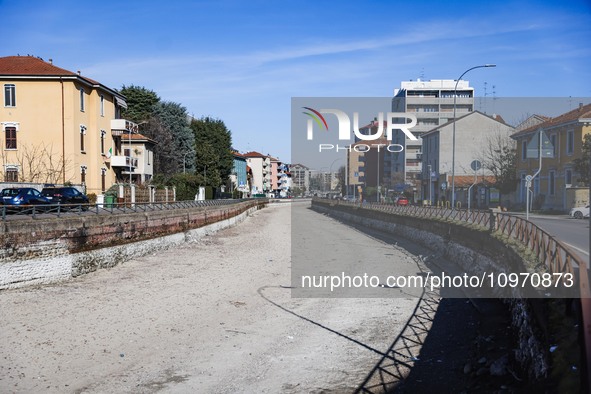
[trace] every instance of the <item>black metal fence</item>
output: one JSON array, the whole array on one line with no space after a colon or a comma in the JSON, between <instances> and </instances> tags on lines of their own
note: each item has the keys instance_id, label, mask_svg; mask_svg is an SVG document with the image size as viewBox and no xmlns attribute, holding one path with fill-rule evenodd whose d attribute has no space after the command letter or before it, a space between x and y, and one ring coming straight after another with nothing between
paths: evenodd
<instances>
[{"instance_id":1,"label":"black metal fence","mask_svg":"<svg viewBox=\"0 0 591 394\"><path fill-rule=\"evenodd\" d=\"M230 205L245 201L262 200L260 199L224 199L222 200L186 201L179 201L166 203L162 202L144 203L114 203L92 204L63 204L41 205L14 206L8 205L0 205L0 209L1 217L3 221L19 218L25 218L36 219L52 217L59 217L77 215L122 214L120 213L148 212L179 209L195 208Z\"/></svg>"}]
</instances>

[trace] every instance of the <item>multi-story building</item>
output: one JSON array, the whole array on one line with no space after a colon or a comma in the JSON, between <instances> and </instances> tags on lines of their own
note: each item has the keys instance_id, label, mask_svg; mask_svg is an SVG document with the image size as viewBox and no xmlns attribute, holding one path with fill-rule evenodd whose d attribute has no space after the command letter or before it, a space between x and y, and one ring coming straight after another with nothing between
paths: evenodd
<instances>
[{"instance_id":1,"label":"multi-story building","mask_svg":"<svg viewBox=\"0 0 591 394\"><path fill-rule=\"evenodd\" d=\"M251 151L244 154L246 161L252 172L251 194L264 194L268 193L272 190L271 173L271 159L267 156L255 151Z\"/></svg>"},{"instance_id":2,"label":"multi-story building","mask_svg":"<svg viewBox=\"0 0 591 394\"><path fill-rule=\"evenodd\" d=\"M232 171L230 175L230 191L232 192L235 190L242 193L248 193L250 189L248 185L246 157L238 152L234 151L233 154L233 167Z\"/></svg>"},{"instance_id":3,"label":"multi-story building","mask_svg":"<svg viewBox=\"0 0 591 394\"><path fill-rule=\"evenodd\" d=\"M270 164L270 191L275 193L279 191L281 184L280 185L279 172L279 168L282 163L279 159L269 156Z\"/></svg>"},{"instance_id":4,"label":"multi-story building","mask_svg":"<svg viewBox=\"0 0 591 394\"><path fill-rule=\"evenodd\" d=\"M348 167L348 195L354 195L368 187L376 189L382 198L390 192L404 192L404 179L402 172L404 165L404 154L396 148L387 149L388 145L404 143L401 134L393 133L393 140L389 141L383 136L375 140L367 141L356 140L347 153ZM378 131L379 121L375 120L358 129L362 135L375 135ZM383 125L384 131L388 124L384 121ZM372 195L377 194L372 191Z\"/></svg>"},{"instance_id":5,"label":"multi-story building","mask_svg":"<svg viewBox=\"0 0 591 394\"><path fill-rule=\"evenodd\" d=\"M365 153L355 149L356 143L354 143L350 151L347 151L347 169L348 173L347 176L347 186L346 195L352 195L356 196L360 194L365 184Z\"/></svg>"},{"instance_id":6,"label":"multi-story building","mask_svg":"<svg viewBox=\"0 0 591 394\"><path fill-rule=\"evenodd\" d=\"M517 197L522 204L526 204L526 176L535 174L539 167L539 155L532 159L528 153L528 144L535 152L540 131L544 133L543 141L547 138L551 145L551 157L543 155L541 171L534 179L531 186L532 193L531 198L532 206L544 209L567 210L578 204L588 204L588 188L579 188L579 175L576 171L574 161L582 156L582 146L585 135L591 133L591 104L584 105L580 104L578 108L553 118L542 118L543 122L539 123L540 119L531 126L519 131L511 136L517 142L517 174L520 181ZM577 188L582 191L585 197L581 197L582 193L577 193Z\"/></svg>"},{"instance_id":7,"label":"multi-story building","mask_svg":"<svg viewBox=\"0 0 591 394\"><path fill-rule=\"evenodd\" d=\"M304 193L310 191L310 174L311 172L309 168L301 164L292 164L290 167L291 178L292 180L292 185L295 190L296 187L299 191Z\"/></svg>"},{"instance_id":8,"label":"multi-story building","mask_svg":"<svg viewBox=\"0 0 591 394\"><path fill-rule=\"evenodd\" d=\"M402 132L394 133L399 136L399 143L405 144L404 153L404 182L415 185L417 195L421 195L421 186L420 177L423 170L421 164L422 145L421 135L452 120L454 112L454 94L456 98L456 119L474 110L474 88L470 87L468 81L462 80L432 80L424 81L419 78L415 81L402 81L400 89L395 89L392 106L393 112L405 112L414 114L417 119L417 125L411 129L413 135L419 137L417 141L407 139ZM396 161L391 164L396 165Z\"/></svg>"},{"instance_id":9,"label":"multi-story building","mask_svg":"<svg viewBox=\"0 0 591 394\"><path fill-rule=\"evenodd\" d=\"M154 148L157 142L141 134L126 133L128 134L121 138L124 157L131 157L133 161L132 171L123 171L123 176L131 176L132 183L140 184L149 182L152 178L154 174Z\"/></svg>"},{"instance_id":10,"label":"multi-story building","mask_svg":"<svg viewBox=\"0 0 591 394\"><path fill-rule=\"evenodd\" d=\"M456 136L455 161L453 157L453 131L454 123L453 119L441 125L422 135L422 180L423 200L442 201L451 201L452 171L452 164L454 169L454 183L456 195L455 201L467 207L468 199L468 190L473 183L479 183L477 199L475 190L471 190L471 200L477 204L472 206L487 205L491 202L490 189L494 182L491 171L483 167L474 172L472 162L481 160L490 142L496 135L507 137L514 133L514 128L502 122L497 117L493 118L478 111L474 111L455 119L455 132Z\"/></svg>"},{"instance_id":11,"label":"multi-story building","mask_svg":"<svg viewBox=\"0 0 591 394\"><path fill-rule=\"evenodd\" d=\"M137 175L137 157L132 157L133 148L125 155L122 150L125 137L138 131L138 125L120 118L122 108L126 108L125 98L115 90L82 75L54 66L51 60L47 62L33 56L11 56L0 58L0 83L3 88L4 105L0 107L0 127L3 139L1 152L2 160L0 170L3 180L42 183L80 183L85 185L87 192L101 193L118 180L123 181L129 177L129 171Z\"/></svg>"}]
</instances>

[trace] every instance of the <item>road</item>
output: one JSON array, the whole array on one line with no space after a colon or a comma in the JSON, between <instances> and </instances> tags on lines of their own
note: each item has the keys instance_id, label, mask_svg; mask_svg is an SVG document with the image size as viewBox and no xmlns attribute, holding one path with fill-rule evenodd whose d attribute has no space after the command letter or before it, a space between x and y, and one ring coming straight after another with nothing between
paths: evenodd
<instances>
[{"instance_id":1,"label":"road","mask_svg":"<svg viewBox=\"0 0 591 394\"><path fill-rule=\"evenodd\" d=\"M554 216L530 215L530 221L546 231L546 232L562 241L581 257L589 263L589 219L580 220L571 218L567 216Z\"/></svg>"},{"instance_id":2,"label":"road","mask_svg":"<svg viewBox=\"0 0 591 394\"><path fill-rule=\"evenodd\" d=\"M351 392L362 383L403 330L420 300L415 298L290 298L291 204L271 204L242 223L193 244L126 262L108 270L103 270L59 284L0 292L0 388L0 392L47 393L163 392L168 393L252 393ZM400 250L368 236L363 243L387 253L394 262L413 264ZM316 223L321 234L338 227L339 235L360 238L360 233L334 221L324 220ZM304 209L302 215L319 215Z\"/></svg>"}]
</instances>

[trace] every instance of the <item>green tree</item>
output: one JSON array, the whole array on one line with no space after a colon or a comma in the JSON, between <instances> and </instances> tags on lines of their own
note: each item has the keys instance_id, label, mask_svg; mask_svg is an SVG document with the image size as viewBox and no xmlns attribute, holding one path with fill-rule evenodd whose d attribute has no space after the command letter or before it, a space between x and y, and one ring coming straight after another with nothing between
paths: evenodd
<instances>
[{"instance_id":1,"label":"green tree","mask_svg":"<svg viewBox=\"0 0 591 394\"><path fill-rule=\"evenodd\" d=\"M582 156L579 158L573 160L575 172L579 175L578 179L578 183L582 186L589 186L591 179L591 134L586 134L584 137L582 147L581 145Z\"/></svg>"},{"instance_id":2,"label":"green tree","mask_svg":"<svg viewBox=\"0 0 591 394\"><path fill-rule=\"evenodd\" d=\"M123 85L120 91L126 98L127 108L122 110L122 117L137 123L140 123L145 121L149 121L153 114L155 105L160 102L159 96L153 91L143 87L133 85L127 86Z\"/></svg>"},{"instance_id":3,"label":"green tree","mask_svg":"<svg viewBox=\"0 0 591 394\"><path fill-rule=\"evenodd\" d=\"M171 102L159 102L154 107L153 117L159 121L159 126L158 133L167 133L171 136L167 144L159 153L160 170L166 175L171 175L172 173L195 172L195 138L191 129L188 123L188 115L185 107L177 103Z\"/></svg>"},{"instance_id":4,"label":"green tree","mask_svg":"<svg viewBox=\"0 0 591 394\"><path fill-rule=\"evenodd\" d=\"M212 186L216 188L225 183L231 172L233 167L232 142L231 133L222 120L209 117L203 117L199 119L193 119L190 124L194 137L196 156L194 160L196 173L205 175L206 185Z\"/></svg>"}]
</instances>

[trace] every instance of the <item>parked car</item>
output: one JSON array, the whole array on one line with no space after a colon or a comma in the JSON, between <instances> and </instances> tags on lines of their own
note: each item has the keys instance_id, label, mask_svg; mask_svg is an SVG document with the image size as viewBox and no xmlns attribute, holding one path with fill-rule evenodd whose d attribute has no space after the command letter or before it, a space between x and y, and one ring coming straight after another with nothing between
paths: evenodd
<instances>
[{"instance_id":1,"label":"parked car","mask_svg":"<svg viewBox=\"0 0 591 394\"><path fill-rule=\"evenodd\" d=\"M342 197L342 200L345 201L354 202L356 201L356 197L353 195L346 195Z\"/></svg>"},{"instance_id":2,"label":"parked car","mask_svg":"<svg viewBox=\"0 0 591 394\"><path fill-rule=\"evenodd\" d=\"M46 187L40 192L53 204L88 204L89 202L88 197L73 187Z\"/></svg>"},{"instance_id":3,"label":"parked car","mask_svg":"<svg viewBox=\"0 0 591 394\"><path fill-rule=\"evenodd\" d=\"M396 203L399 206L408 206L409 204L409 202L407 198L402 196L397 198Z\"/></svg>"},{"instance_id":4,"label":"parked car","mask_svg":"<svg viewBox=\"0 0 591 394\"><path fill-rule=\"evenodd\" d=\"M18 208L28 205L47 205L51 202L37 190L33 188L7 188L0 191L0 198L2 205Z\"/></svg>"},{"instance_id":5,"label":"parked car","mask_svg":"<svg viewBox=\"0 0 591 394\"><path fill-rule=\"evenodd\" d=\"M582 219L585 217L589 217L590 213L590 205L586 205L585 207L575 207L571 209L570 214L569 212L570 217L573 217L577 219Z\"/></svg>"}]
</instances>

